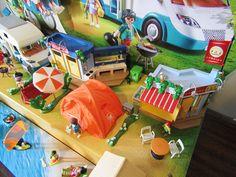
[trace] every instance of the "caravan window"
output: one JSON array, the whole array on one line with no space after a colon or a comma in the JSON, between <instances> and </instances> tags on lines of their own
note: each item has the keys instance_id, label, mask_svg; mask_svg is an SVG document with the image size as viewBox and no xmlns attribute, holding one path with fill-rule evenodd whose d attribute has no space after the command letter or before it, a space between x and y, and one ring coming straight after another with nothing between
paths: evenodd
<instances>
[{"instance_id":1,"label":"caravan window","mask_svg":"<svg viewBox=\"0 0 236 177\"><path fill-rule=\"evenodd\" d=\"M13 46L14 50L17 52L19 52L16 46Z\"/></svg>"},{"instance_id":2,"label":"caravan window","mask_svg":"<svg viewBox=\"0 0 236 177\"><path fill-rule=\"evenodd\" d=\"M112 0L110 1L111 5L111 13L117 14L117 10L118 4L117 0Z\"/></svg>"},{"instance_id":3,"label":"caravan window","mask_svg":"<svg viewBox=\"0 0 236 177\"><path fill-rule=\"evenodd\" d=\"M174 4L181 5L191 6L204 7L222 7L227 6L224 2L223 0L172 0L173 5Z\"/></svg>"},{"instance_id":4,"label":"caravan window","mask_svg":"<svg viewBox=\"0 0 236 177\"><path fill-rule=\"evenodd\" d=\"M21 49L22 52L24 56L30 57L31 56L45 49L43 48L42 48L40 44L37 43L33 43L33 44L26 46L22 48Z\"/></svg>"},{"instance_id":5,"label":"caravan window","mask_svg":"<svg viewBox=\"0 0 236 177\"><path fill-rule=\"evenodd\" d=\"M4 35L7 39L8 37L8 36L5 32Z\"/></svg>"}]
</instances>

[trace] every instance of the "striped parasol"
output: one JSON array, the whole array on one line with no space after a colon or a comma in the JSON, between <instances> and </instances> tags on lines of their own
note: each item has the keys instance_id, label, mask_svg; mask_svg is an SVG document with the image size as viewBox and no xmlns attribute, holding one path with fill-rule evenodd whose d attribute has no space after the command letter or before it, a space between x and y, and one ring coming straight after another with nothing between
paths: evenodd
<instances>
[{"instance_id":1,"label":"striped parasol","mask_svg":"<svg viewBox=\"0 0 236 177\"><path fill-rule=\"evenodd\" d=\"M44 93L54 93L61 89L64 85L64 74L57 69L52 67L43 67L33 73L33 85L40 91Z\"/></svg>"}]
</instances>

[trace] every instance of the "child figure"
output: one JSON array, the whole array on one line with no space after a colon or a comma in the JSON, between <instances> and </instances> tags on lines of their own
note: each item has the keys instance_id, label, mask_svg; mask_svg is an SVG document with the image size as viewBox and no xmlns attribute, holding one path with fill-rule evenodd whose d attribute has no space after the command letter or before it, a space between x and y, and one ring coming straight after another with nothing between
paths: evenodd
<instances>
[{"instance_id":1,"label":"child figure","mask_svg":"<svg viewBox=\"0 0 236 177\"><path fill-rule=\"evenodd\" d=\"M50 164L51 166L59 162L59 156L56 150L54 150L51 152L50 159Z\"/></svg>"},{"instance_id":2,"label":"child figure","mask_svg":"<svg viewBox=\"0 0 236 177\"><path fill-rule=\"evenodd\" d=\"M67 133L71 133L71 130L75 131L74 132L74 134L78 134L77 137L78 139L81 135L81 129L80 131L81 128L79 124L78 123L76 118L71 118L70 123L71 124L66 127L66 131Z\"/></svg>"},{"instance_id":3,"label":"child figure","mask_svg":"<svg viewBox=\"0 0 236 177\"><path fill-rule=\"evenodd\" d=\"M126 9L122 11L122 16L121 18L123 23L119 28L114 34L113 36L116 37L119 35L120 35L121 43L122 45L126 45L128 47L130 46L133 39L133 36L136 36L140 42L141 40L141 39L139 35L137 30L132 23L135 21L136 17L136 15L134 11L130 9Z\"/></svg>"},{"instance_id":4,"label":"child figure","mask_svg":"<svg viewBox=\"0 0 236 177\"><path fill-rule=\"evenodd\" d=\"M172 121L168 121L164 124L162 125L164 126L162 126L164 130L163 133L164 131L164 136L170 135L171 133L171 127L173 123L173 121L171 122Z\"/></svg>"},{"instance_id":5,"label":"child figure","mask_svg":"<svg viewBox=\"0 0 236 177\"><path fill-rule=\"evenodd\" d=\"M25 142L23 138L20 138L20 139L14 148L14 149L19 150L26 150L31 148L31 145L29 143Z\"/></svg>"},{"instance_id":6,"label":"child figure","mask_svg":"<svg viewBox=\"0 0 236 177\"><path fill-rule=\"evenodd\" d=\"M12 70L16 69L15 68L13 64L12 60L9 56L9 55L5 53L3 54L4 58L3 59L5 64L7 65L9 71Z\"/></svg>"},{"instance_id":7,"label":"child figure","mask_svg":"<svg viewBox=\"0 0 236 177\"><path fill-rule=\"evenodd\" d=\"M73 177L77 177L83 174L86 174L87 172L87 168L83 167L78 167L80 166L72 168L71 175Z\"/></svg>"},{"instance_id":8,"label":"child figure","mask_svg":"<svg viewBox=\"0 0 236 177\"><path fill-rule=\"evenodd\" d=\"M99 0L86 0L86 4L84 10L85 14L88 9L89 14L90 12L91 17L91 21L90 25L93 26L95 25L96 28L99 28L100 27L98 19L98 10L99 6L101 9L102 7L99 1ZM94 23L94 16L96 19L96 26Z\"/></svg>"},{"instance_id":9,"label":"child figure","mask_svg":"<svg viewBox=\"0 0 236 177\"><path fill-rule=\"evenodd\" d=\"M12 114L8 116L4 121L7 123L11 123L15 121L15 116Z\"/></svg>"},{"instance_id":10,"label":"child figure","mask_svg":"<svg viewBox=\"0 0 236 177\"><path fill-rule=\"evenodd\" d=\"M14 8L19 14L21 18L22 16L23 18L24 10L21 4L18 0L7 0Z\"/></svg>"},{"instance_id":11,"label":"child figure","mask_svg":"<svg viewBox=\"0 0 236 177\"><path fill-rule=\"evenodd\" d=\"M22 81L23 73L19 72L17 72L14 74L14 78L16 82L17 87L20 88L24 88L24 82Z\"/></svg>"}]
</instances>

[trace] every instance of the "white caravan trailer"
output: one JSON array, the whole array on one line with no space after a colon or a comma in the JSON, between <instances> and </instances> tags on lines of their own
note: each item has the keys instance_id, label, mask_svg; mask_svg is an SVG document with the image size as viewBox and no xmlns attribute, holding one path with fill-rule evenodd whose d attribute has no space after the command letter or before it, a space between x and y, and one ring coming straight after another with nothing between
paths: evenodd
<instances>
[{"instance_id":1,"label":"white caravan trailer","mask_svg":"<svg viewBox=\"0 0 236 177\"><path fill-rule=\"evenodd\" d=\"M232 13L229 5L222 0L147 0L100 0L106 15L114 20L122 21L120 20L123 9L132 9L136 14L137 18L134 23L135 27L145 35L150 35L157 41L161 40L168 43L185 49L194 50L204 50L208 44L209 39L222 40L231 40L234 34L233 27L228 22L232 17ZM83 4L86 0L82 0Z\"/></svg>"},{"instance_id":2,"label":"white caravan trailer","mask_svg":"<svg viewBox=\"0 0 236 177\"><path fill-rule=\"evenodd\" d=\"M12 56L16 58L22 65L25 70L32 74L32 73L38 69L43 66L49 65L49 60L50 54L47 48L46 47L42 47L38 42L44 36L40 30L35 26L31 23L27 21L25 21L14 15L9 15L11 16L1 17L0 20L0 39L1 47L3 51L8 53Z\"/></svg>"}]
</instances>

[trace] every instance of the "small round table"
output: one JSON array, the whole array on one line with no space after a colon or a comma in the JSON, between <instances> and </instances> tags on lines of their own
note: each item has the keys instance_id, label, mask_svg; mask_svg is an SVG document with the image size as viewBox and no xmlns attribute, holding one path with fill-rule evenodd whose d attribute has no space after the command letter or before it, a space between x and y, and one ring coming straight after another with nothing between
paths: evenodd
<instances>
[{"instance_id":1,"label":"small round table","mask_svg":"<svg viewBox=\"0 0 236 177\"><path fill-rule=\"evenodd\" d=\"M158 160L164 159L163 158L164 156L170 152L168 151L170 151L168 142L165 139L161 138L156 138L152 140L151 143L151 153L154 158Z\"/></svg>"}]
</instances>

